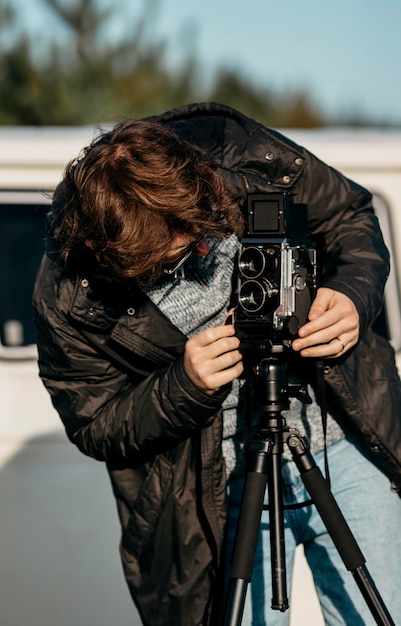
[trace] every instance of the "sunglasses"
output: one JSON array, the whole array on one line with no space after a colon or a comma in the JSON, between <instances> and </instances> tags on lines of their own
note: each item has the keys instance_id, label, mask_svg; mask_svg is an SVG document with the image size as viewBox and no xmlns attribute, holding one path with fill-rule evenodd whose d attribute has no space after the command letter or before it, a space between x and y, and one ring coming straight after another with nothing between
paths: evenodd
<instances>
[{"instance_id":1,"label":"sunglasses","mask_svg":"<svg viewBox=\"0 0 401 626\"><path fill-rule=\"evenodd\" d=\"M184 264L193 253L196 248L204 237L203 236L194 242L184 249L183 253L174 263L164 264L163 267L163 273L167 275L172 275L177 273L177 272Z\"/></svg>"}]
</instances>

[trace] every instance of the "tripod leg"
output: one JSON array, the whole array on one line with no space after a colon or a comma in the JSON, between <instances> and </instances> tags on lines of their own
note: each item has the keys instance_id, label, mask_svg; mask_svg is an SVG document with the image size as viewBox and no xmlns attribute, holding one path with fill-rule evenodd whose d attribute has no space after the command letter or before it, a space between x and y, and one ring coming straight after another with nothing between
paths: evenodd
<instances>
[{"instance_id":1,"label":"tripod leg","mask_svg":"<svg viewBox=\"0 0 401 626\"><path fill-rule=\"evenodd\" d=\"M237 626L241 624L248 584L251 580L258 538L267 480L267 471L268 453L271 443L263 442L264 447L257 454L255 466L247 473L244 488L234 547L226 609L225 614L224 626Z\"/></svg>"},{"instance_id":2,"label":"tripod leg","mask_svg":"<svg viewBox=\"0 0 401 626\"><path fill-rule=\"evenodd\" d=\"M274 448L270 458L270 462L268 474L269 512L270 543L271 553L272 583L272 608L283 612L289 608L287 593L286 568L284 528L282 465L281 459L282 445L282 433L276 433L277 440L276 445L280 446L279 449L279 454L274 453Z\"/></svg>"},{"instance_id":3,"label":"tripod leg","mask_svg":"<svg viewBox=\"0 0 401 626\"><path fill-rule=\"evenodd\" d=\"M351 571L362 594L378 626L396 626L381 598L365 565L365 559L329 488L328 484L314 460L305 439L296 434L292 434L287 441L289 447L304 484L313 501L334 544L347 569Z\"/></svg>"}]
</instances>

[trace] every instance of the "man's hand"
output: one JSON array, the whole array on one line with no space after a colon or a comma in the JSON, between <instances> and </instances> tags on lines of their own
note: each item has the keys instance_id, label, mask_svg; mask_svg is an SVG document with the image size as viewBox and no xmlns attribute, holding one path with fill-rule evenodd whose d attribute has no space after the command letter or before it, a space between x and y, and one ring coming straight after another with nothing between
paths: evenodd
<instances>
[{"instance_id":1,"label":"man's hand","mask_svg":"<svg viewBox=\"0 0 401 626\"><path fill-rule=\"evenodd\" d=\"M293 349L300 352L302 357L334 358L343 354L358 342L360 321L356 307L350 298L339 292L326 288L320 288L311 306L308 317L309 321L299 329L299 338L295 339L292 345Z\"/></svg>"},{"instance_id":2,"label":"man's hand","mask_svg":"<svg viewBox=\"0 0 401 626\"><path fill-rule=\"evenodd\" d=\"M207 329L196 335L187 341L184 354L184 368L192 382L207 394L211 395L224 385L239 377L243 371L242 356L239 350L239 339L234 335L235 331L233 325L226 325Z\"/></svg>"}]
</instances>

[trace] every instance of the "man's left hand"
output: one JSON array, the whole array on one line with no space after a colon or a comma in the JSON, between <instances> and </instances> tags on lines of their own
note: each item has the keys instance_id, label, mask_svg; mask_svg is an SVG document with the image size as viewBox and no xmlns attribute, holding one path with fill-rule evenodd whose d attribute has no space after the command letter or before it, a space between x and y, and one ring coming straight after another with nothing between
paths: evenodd
<instances>
[{"instance_id":1,"label":"man's left hand","mask_svg":"<svg viewBox=\"0 0 401 626\"><path fill-rule=\"evenodd\" d=\"M349 297L337 291L327 288L319 288L310 309L308 316L309 321L299 329L298 338L293 341L292 348L305 357L328 358L338 358L358 342L360 326L359 315L355 305Z\"/></svg>"}]
</instances>

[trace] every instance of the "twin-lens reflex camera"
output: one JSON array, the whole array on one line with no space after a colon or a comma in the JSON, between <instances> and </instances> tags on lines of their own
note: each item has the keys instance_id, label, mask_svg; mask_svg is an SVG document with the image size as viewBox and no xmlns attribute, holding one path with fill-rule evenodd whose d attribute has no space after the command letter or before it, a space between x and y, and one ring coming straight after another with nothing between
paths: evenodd
<instances>
[{"instance_id":1,"label":"twin-lens reflex camera","mask_svg":"<svg viewBox=\"0 0 401 626\"><path fill-rule=\"evenodd\" d=\"M248 195L245 219L246 226L239 252L236 292L237 304L232 320L237 334L241 341L241 351L245 353L281 353L290 348L291 342L297 335L299 329L307 320L309 310L317 289L316 252L310 243L307 227L307 205L294 203L291 192L262 194L258 193Z\"/></svg>"}]
</instances>

